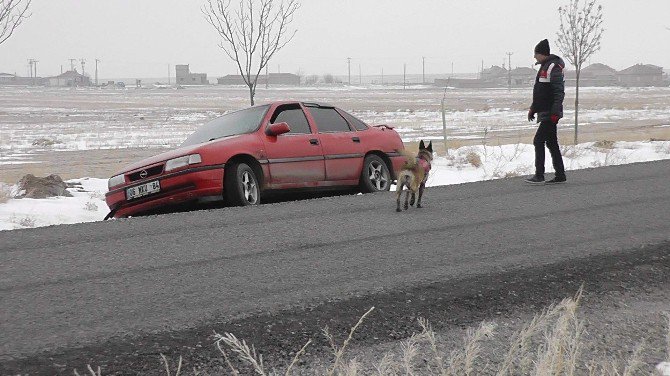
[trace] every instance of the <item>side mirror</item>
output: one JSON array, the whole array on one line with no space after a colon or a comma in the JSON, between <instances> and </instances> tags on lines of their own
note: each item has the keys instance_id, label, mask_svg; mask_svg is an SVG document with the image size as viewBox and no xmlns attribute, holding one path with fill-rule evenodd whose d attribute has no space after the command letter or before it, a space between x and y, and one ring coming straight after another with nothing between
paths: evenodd
<instances>
[{"instance_id":1,"label":"side mirror","mask_svg":"<svg viewBox=\"0 0 670 376\"><path fill-rule=\"evenodd\" d=\"M286 133L290 132L290 128L288 124L285 122L281 122L279 123L271 124L267 125L265 131L266 135L271 136L277 136Z\"/></svg>"}]
</instances>

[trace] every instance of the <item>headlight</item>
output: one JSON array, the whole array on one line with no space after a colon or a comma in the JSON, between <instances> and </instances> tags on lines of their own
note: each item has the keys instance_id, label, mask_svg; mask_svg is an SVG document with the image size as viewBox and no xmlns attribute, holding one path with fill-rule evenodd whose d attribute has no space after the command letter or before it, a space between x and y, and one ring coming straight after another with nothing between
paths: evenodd
<instances>
[{"instance_id":1,"label":"headlight","mask_svg":"<svg viewBox=\"0 0 670 376\"><path fill-rule=\"evenodd\" d=\"M169 171L186 166L193 164L197 164L202 162L200 154L193 154L189 155L172 159L167 161L165 165L165 172Z\"/></svg>"},{"instance_id":2,"label":"headlight","mask_svg":"<svg viewBox=\"0 0 670 376\"><path fill-rule=\"evenodd\" d=\"M125 183L125 181L124 174L120 174L110 178L108 181L108 188L110 189L114 187L118 186L124 183Z\"/></svg>"}]
</instances>

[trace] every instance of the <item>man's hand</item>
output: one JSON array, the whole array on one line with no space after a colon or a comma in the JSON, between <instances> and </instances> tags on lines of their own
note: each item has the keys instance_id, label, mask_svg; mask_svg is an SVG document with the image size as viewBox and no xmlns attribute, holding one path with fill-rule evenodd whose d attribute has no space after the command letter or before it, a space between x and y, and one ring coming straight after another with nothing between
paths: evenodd
<instances>
[{"instance_id":1,"label":"man's hand","mask_svg":"<svg viewBox=\"0 0 670 376\"><path fill-rule=\"evenodd\" d=\"M531 107L528 112L528 121L530 122L535 120L535 113Z\"/></svg>"},{"instance_id":2,"label":"man's hand","mask_svg":"<svg viewBox=\"0 0 670 376\"><path fill-rule=\"evenodd\" d=\"M559 117L558 115L552 114L550 117L551 121L553 124L557 124L558 123L560 118Z\"/></svg>"}]
</instances>

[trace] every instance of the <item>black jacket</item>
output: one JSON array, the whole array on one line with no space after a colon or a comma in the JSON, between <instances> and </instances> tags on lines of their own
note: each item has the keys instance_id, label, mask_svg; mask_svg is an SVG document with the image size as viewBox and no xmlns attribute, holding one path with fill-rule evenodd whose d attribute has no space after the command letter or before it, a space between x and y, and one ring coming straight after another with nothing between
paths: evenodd
<instances>
[{"instance_id":1,"label":"black jacket","mask_svg":"<svg viewBox=\"0 0 670 376\"><path fill-rule=\"evenodd\" d=\"M555 55L550 55L548 59L542 64L537 74L533 90L533 102L531 106L531 111L537 114L537 122L549 120L551 115L556 115L560 118L563 118L564 83L564 71L565 63L561 58Z\"/></svg>"}]
</instances>

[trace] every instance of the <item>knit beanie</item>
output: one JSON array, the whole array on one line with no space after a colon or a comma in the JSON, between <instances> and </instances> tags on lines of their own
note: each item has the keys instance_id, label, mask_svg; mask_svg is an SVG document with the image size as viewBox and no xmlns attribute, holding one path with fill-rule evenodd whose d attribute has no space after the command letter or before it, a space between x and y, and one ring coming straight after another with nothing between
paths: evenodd
<instances>
[{"instance_id":1,"label":"knit beanie","mask_svg":"<svg viewBox=\"0 0 670 376\"><path fill-rule=\"evenodd\" d=\"M550 55L550 50L549 43L547 39L545 39L541 41L535 46L534 52L537 54L547 55L546 56Z\"/></svg>"}]
</instances>

